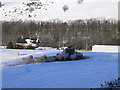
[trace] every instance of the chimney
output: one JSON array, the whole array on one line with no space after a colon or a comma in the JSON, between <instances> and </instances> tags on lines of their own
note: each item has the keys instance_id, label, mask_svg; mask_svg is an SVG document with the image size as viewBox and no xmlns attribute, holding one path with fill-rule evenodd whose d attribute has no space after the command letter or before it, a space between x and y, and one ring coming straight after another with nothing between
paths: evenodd
<instances>
[{"instance_id":1,"label":"chimney","mask_svg":"<svg viewBox=\"0 0 120 90\"><path fill-rule=\"evenodd\" d=\"M21 38L23 39L24 38L22 34Z\"/></svg>"}]
</instances>

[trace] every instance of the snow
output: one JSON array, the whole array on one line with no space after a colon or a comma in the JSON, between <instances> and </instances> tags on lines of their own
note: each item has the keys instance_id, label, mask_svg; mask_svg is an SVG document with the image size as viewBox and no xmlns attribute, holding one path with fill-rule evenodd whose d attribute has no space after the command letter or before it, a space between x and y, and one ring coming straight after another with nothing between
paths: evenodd
<instances>
[{"instance_id":1,"label":"snow","mask_svg":"<svg viewBox=\"0 0 120 90\"><path fill-rule=\"evenodd\" d=\"M56 48L48 47L37 47L36 50L54 50L52 49L56 50Z\"/></svg>"},{"instance_id":2,"label":"snow","mask_svg":"<svg viewBox=\"0 0 120 90\"><path fill-rule=\"evenodd\" d=\"M22 58L27 57L30 55L33 55L35 57L40 56L47 55L51 54L51 51L47 50L42 50L44 51L40 50L27 50L13 49L0 49L1 53L0 51L0 56L2 56L2 60L0 60L0 67L8 66L11 65L18 64L23 62ZM52 52L52 53L56 52L56 50L52 50L51 48ZM20 55L17 54L20 53Z\"/></svg>"},{"instance_id":3,"label":"snow","mask_svg":"<svg viewBox=\"0 0 120 90\"><path fill-rule=\"evenodd\" d=\"M104 84L105 81L109 81L114 79L118 77L118 53L110 53L92 52L80 51L85 55L83 56L87 56L91 57L85 60L74 61L58 62L40 63L28 64L4 67L2 69L2 76L3 74L2 81L3 81L2 84L3 88L99 88L100 86L100 84ZM8 63L7 59L9 59L11 61L17 58L17 56L15 57L11 57L16 55L14 53L17 51L27 54L27 55L32 54L34 55L34 57L43 55L44 54L48 55L49 56L56 55L56 53L61 52L63 51L55 50L12 50L2 49L3 51L3 57ZM6 57L10 57L11 58L6 58ZM7 55L4 54L7 53Z\"/></svg>"},{"instance_id":4,"label":"snow","mask_svg":"<svg viewBox=\"0 0 120 90\"><path fill-rule=\"evenodd\" d=\"M29 8L21 3L25 2L26 4L27 0L2 0L0 1L4 4L0 9L1 14L0 15L0 20L4 21L4 20L8 21L17 20L21 20L25 21L27 20L44 21L50 21L54 19L59 19L64 21L80 19L100 18L113 19L118 19L118 0L85 0L84 1L82 4L78 4L77 1L78 0L40 0L43 4L47 4L49 5L45 5L40 9L35 9L33 12L25 11L26 8ZM63 11L63 7L64 5L68 5L69 9L65 12ZM53 3L49 3L53 1L55 3L51 4ZM15 12L14 13L16 7L17 11ZM28 17L30 15L33 17ZM22 14L21 12L22 10Z\"/></svg>"}]
</instances>

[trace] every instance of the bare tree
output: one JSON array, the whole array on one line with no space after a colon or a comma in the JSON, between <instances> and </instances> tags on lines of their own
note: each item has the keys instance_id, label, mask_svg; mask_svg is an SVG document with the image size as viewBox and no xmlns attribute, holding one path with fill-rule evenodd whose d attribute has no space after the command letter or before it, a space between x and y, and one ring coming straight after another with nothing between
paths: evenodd
<instances>
[{"instance_id":1,"label":"bare tree","mask_svg":"<svg viewBox=\"0 0 120 90\"><path fill-rule=\"evenodd\" d=\"M27 38L30 37L34 38L34 37L38 36L41 42L41 46L47 46L56 47L67 46L72 45L79 49L91 49L92 45L98 44L107 45L105 44L112 45L116 45L118 44L118 40L120 40L120 39L118 36L119 32L118 30L119 26L117 21L107 20L106 20L88 19L86 20L78 20L66 22L58 21L57 20L54 22L42 22L37 23L33 21L29 22L18 21L10 22L3 22L2 26L3 28L3 33L2 31L3 37L3 43L5 44L9 42L10 41L14 43L15 43L17 38L21 37L22 35Z\"/></svg>"},{"instance_id":2,"label":"bare tree","mask_svg":"<svg viewBox=\"0 0 120 90\"><path fill-rule=\"evenodd\" d=\"M0 8L2 5L0 0L0 2Z\"/></svg>"}]
</instances>

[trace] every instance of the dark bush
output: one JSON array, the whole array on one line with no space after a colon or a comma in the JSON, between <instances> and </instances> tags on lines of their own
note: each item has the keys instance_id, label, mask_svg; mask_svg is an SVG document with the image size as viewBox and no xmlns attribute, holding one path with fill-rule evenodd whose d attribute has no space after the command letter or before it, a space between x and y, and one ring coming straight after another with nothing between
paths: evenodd
<instances>
[{"instance_id":1,"label":"dark bush","mask_svg":"<svg viewBox=\"0 0 120 90\"><path fill-rule=\"evenodd\" d=\"M14 49L30 49L34 50L36 48L32 46L25 47L20 45L16 45L15 44Z\"/></svg>"},{"instance_id":2,"label":"dark bush","mask_svg":"<svg viewBox=\"0 0 120 90\"><path fill-rule=\"evenodd\" d=\"M15 44L14 49L24 49L24 47L20 45L16 45Z\"/></svg>"},{"instance_id":3,"label":"dark bush","mask_svg":"<svg viewBox=\"0 0 120 90\"><path fill-rule=\"evenodd\" d=\"M27 46L29 47L25 47L25 49L33 49L34 51L35 47L31 46Z\"/></svg>"},{"instance_id":4,"label":"dark bush","mask_svg":"<svg viewBox=\"0 0 120 90\"><path fill-rule=\"evenodd\" d=\"M7 45L7 49L14 49L13 43L11 42L10 41Z\"/></svg>"}]
</instances>

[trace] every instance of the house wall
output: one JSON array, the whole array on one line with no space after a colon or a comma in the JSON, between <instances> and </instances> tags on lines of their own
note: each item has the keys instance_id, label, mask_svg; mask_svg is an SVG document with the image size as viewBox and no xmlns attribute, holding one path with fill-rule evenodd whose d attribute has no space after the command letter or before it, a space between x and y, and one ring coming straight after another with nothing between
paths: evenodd
<instances>
[{"instance_id":1,"label":"house wall","mask_svg":"<svg viewBox=\"0 0 120 90\"><path fill-rule=\"evenodd\" d=\"M92 48L92 52L120 52L119 48L120 50L120 46L116 46L108 45L94 45Z\"/></svg>"},{"instance_id":2,"label":"house wall","mask_svg":"<svg viewBox=\"0 0 120 90\"><path fill-rule=\"evenodd\" d=\"M16 45L20 45L25 47L29 46L33 46L36 47L37 45L36 44L32 44L24 43L16 43Z\"/></svg>"}]
</instances>

